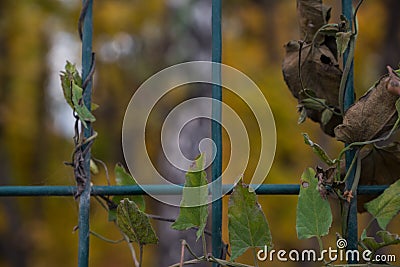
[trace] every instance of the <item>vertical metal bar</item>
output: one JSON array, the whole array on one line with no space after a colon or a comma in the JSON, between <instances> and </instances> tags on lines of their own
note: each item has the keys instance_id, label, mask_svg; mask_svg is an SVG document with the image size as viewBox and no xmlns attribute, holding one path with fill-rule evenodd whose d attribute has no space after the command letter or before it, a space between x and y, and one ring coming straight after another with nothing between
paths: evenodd
<instances>
[{"instance_id":1,"label":"vertical metal bar","mask_svg":"<svg viewBox=\"0 0 400 267\"><path fill-rule=\"evenodd\" d=\"M218 197L222 196L222 182L220 178L222 171L222 131L220 122L222 117L221 110L221 104L213 100L212 107L212 140L216 145L215 158L212 165L212 181L216 181L213 185L212 191L214 200L212 204L212 254L216 257L221 257L222 245L222 199ZM212 61L214 62L221 63L222 45L221 18L221 0L212 0ZM216 100L222 101L222 89L220 85L221 83L221 70L220 66L213 65L212 72L212 78L214 83L212 87L212 98ZM215 200L214 196L216 196L220 199ZM218 266L218 264L214 263L214 267Z\"/></svg>"},{"instance_id":2,"label":"vertical metal bar","mask_svg":"<svg viewBox=\"0 0 400 267\"><path fill-rule=\"evenodd\" d=\"M347 225L347 236L345 237L347 240L347 250L357 250L358 239L357 204L357 192L353 192L354 197L351 201L349 205L349 211ZM354 77L353 68L354 58L349 58L349 50L347 50L344 55L344 62L347 62L347 60L351 60L351 66L349 71L348 78L346 84L344 96L344 110L346 111L354 102L354 86L353 88ZM342 11L344 16L349 20L352 26L353 11L352 2L351 0L342 0ZM348 169L355 155L355 150L350 150L346 152L346 169ZM346 188L349 189L351 188L354 181L355 172L355 168L353 168L346 182ZM349 263L356 263L357 261L353 260L349 260Z\"/></svg>"},{"instance_id":3,"label":"vertical metal bar","mask_svg":"<svg viewBox=\"0 0 400 267\"><path fill-rule=\"evenodd\" d=\"M83 0L83 7L81 17L82 15L83 22L81 31L82 35L82 80L85 81L83 85L83 99L86 106L90 111L91 105L92 81L91 76L93 56L92 53L92 35L93 31L92 16L92 10L93 0ZM80 196L79 209L79 220L78 224L79 228L78 267L87 267L89 262L89 223L90 201L90 162L91 152L90 154L90 148L84 159L84 163L86 178L85 189ZM84 137L89 138L92 134L93 131L90 123L88 123L88 127L84 129Z\"/></svg>"}]
</instances>

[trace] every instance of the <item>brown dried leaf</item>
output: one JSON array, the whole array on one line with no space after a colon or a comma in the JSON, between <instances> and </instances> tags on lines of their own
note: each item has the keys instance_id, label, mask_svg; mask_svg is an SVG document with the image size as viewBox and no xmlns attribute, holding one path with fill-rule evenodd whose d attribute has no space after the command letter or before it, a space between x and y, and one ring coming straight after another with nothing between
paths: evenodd
<instances>
[{"instance_id":1,"label":"brown dried leaf","mask_svg":"<svg viewBox=\"0 0 400 267\"><path fill-rule=\"evenodd\" d=\"M323 45L312 48L312 45L304 45L301 54L301 73L304 87L314 92L316 98L325 100L326 105L334 107L338 107L338 93L342 74L335 56L327 46ZM291 41L285 46L286 50L286 54L284 59L282 68L285 81L294 97L298 98L300 103L304 99L309 97L301 93L303 89L299 77L299 70L298 66L300 45L295 41ZM334 136L334 129L341 121L341 116L334 114L329 121L324 121L325 125L321 124L323 131L329 135ZM316 122L321 123L322 117L322 111L318 110L307 109L307 116Z\"/></svg>"},{"instance_id":2,"label":"brown dried leaf","mask_svg":"<svg viewBox=\"0 0 400 267\"><path fill-rule=\"evenodd\" d=\"M361 166L362 165L360 183L362 185L389 185L400 179L400 140L383 147L371 146L365 147L361 150L360 155L362 157ZM365 212L364 204L377 196L373 196L362 195L358 197L358 212Z\"/></svg>"},{"instance_id":3,"label":"brown dried leaf","mask_svg":"<svg viewBox=\"0 0 400 267\"><path fill-rule=\"evenodd\" d=\"M301 39L308 43L310 42L315 34L319 28L326 24L330 17L330 8L322 4L322 0L298 0L297 3L298 21L299 19L300 33Z\"/></svg>"},{"instance_id":4,"label":"brown dried leaf","mask_svg":"<svg viewBox=\"0 0 400 267\"><path fill-rule=\"evenodd\" d=\"M395 105L398 95L395 95L388 91L388 85L390 82L390 76L385 76L352 106L347 111L343 119L343 123L335 128L335 135L338 140L347 143L372 140L383 136L391 130L397 118L397 113Z\"/></svg>"}]
</instances>

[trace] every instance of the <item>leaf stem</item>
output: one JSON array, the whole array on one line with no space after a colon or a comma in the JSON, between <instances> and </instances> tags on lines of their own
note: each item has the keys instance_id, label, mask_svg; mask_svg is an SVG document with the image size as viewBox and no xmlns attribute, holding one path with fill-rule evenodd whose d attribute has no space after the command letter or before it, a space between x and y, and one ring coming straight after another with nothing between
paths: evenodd
<instances>
[{"instance_id":1,"label":"leaf stem","mask_svg":"<svg viewBox=\"0 0 400 267\"><path fill-rule=\"evenodd\" d=\"M350 70L351 64L353 60L354 51L355 43L355 36L351 34L349 44L349 51L347 59L345 64L344 69L340 83L339 92L339 107L341 111L341 113L343 116L345 112L344 107L344 96L346 84Z\"/></svg>"},{"instance_id":2,"label":"leaf stem","mask_svg":"<svg viewBox=\"0 0 400 267\"><path fill-rule=\"evenodd\" d=\"M109 208L105 205L103 201L101 201L101 197L97 196L94 196L95 199L102 207L103 208L107 211L109 211Z\"/></svg>"},{"instance_id":3,"label":"leaf stem","mask_svg":"<svg viewBox=\"0 0 400 267\"><path fill-rule=\"evenodd\" d=\"M210 262L214 262L224 266L235 267L255 267L250 265L240 263L232 262L226 260L222 260L214 257L211 255L210 255L207 260Z\"/></svg>"},{"instance_id":4,"label":"leaf stem","mask_svg":"<svg viewBox=\"0 0 400 267\"><path fill-rule=\"evenodd\" d=\"M252 249L253 254L255 267L256 267L260 266L258 265L257 254L255 248Z\"/></svg>"},{"instance_id":5,"label":"leaf stem","mask_svg":"<svg viewBox=\"0 0 400 267\"><path fill-rule=\"evenodd\" d=\"M124 241L124 239L116 240L112 240L105 237L100 234L97 233L91 230L90 229L90 234L108 243L116 244L120 243Z\"/></svg>"},{"instance_id":6,"label":"leaf stem","mask_svg":"<svg viewBox=\"0 0 400 267\"><path fill-rule=\"evenodd\" d=\"M355 45L355 40L358 33L358 29L356 17L359 8L363 2L365 0L360 0L355 9L353 16L354 31L352 33L350 37L349 46L349 51L347 59L345 64L343 73L342 78L340 82L339 93L339 107L341 111L341 112L343 116L345 112L344 107L344 97L345 87L348 77L352 61L353 61Z\"/></svg>"},{"instance_id":7,"label":"leaf stem","mask_svg":"<svg viewBox=\"0 0 400 267\"><path fill-rule=\"evenodd\" d=\"M340 162L345 152L351 149L356 146L362 146L370 144L373 144L377 142L380 142L388 140L392 135L394 132L398 127L400 123L400 117L398 117L396 121L391 130L386 136L371 140L366 141L354 142L350 144L341 150L338 157L338 162Z\"/></svg>"},{"instance_id":8,"label":"leaf stem","mask_svg":"<svg viewBox=\"0 0 400 267\"><path fill-rule=\"evenodd\" d=\"M147 214L148 217L154 220L169 222L175 222L176 220L176 218L168 218L157 215L151 214ZM204 232L206 235L211 236L212 236L212 233L208 230L205 229ZM196 230L200 229L197 227L192 227L191 229Z\"/></svg>"},{"instance_id":9,"label":"leaf stem","mask_svg":"<svg viewBox=\"0 0 400 267\"><path fill-rule=\"evenodd\" d=\"M105 163L101 160L93 157L91 158L96 162L100 163L103 167L105 171L107 184L108 185L110 186L111 185L109 176L109 172L107 167Z\"/></svg>"},{"instance_id":10,"label":"leaf stem","mask_svg":"<svg viewBox=\"0 0 400 267\"><path fill-rule=\"evenodd\" d=\"M143 266L142 265L143 255L143 245L141 244L139 244L139 267Z\"/></svg>"},{"instance_id":11,"label":"leaf stem","mask_svg":"<svg viewBox=\"0 0 400 267\"><path fill-rule=\"evenodd\" d=\"M354 27L354 33L352 34L357 35L358 33L358 28L357 17L357 13L364 0L360 0L357 5L355 9L353 17Z\"/></svg>"},{"instance_id":12,"label":"leaf stem","mask_svg":"<svg viewBox=\"0 0 400 267\"><path fill-rule=\"evenodd\" d=\"M255 267L253 266L240 263L232 262L224 260L219 259L212 256L206 257L203 256L197 259L194 259L183 262L183 265L188 265L195 264L203 262L213 262L224 266L233 267ZM174 264L167 267L180 267L180 263L178 263Z\"/></svg>"},{"instance_id":13,"label":"leaf stem","mask_svg":"<svg viewBox=\"0 0 400 267\"><path fill-rule=\"evenodd\" d=\"M359 182L361 174L361 157L357 157L357 164L356 171L353 183L351 189L352 192L356 192L353 194L356 194L357 189Z\"/></svg>"},{"instance_id":14,"label":"leaf stem","mask_svg":"<svg viewBox=\"0 0 400 267\"><path fill-rule=\"evenodd\" d=\"M342 207L342 228L343 236L347 236L347 230L349 211L350 207L350 203L346 201ZM354 178L354 179L350 192L354 192L355 195L356 193L360 177L361 171L361 157L357 157L357 161L356 172Z\"/></svg>"},{"instance_id":15,"label":"leaf stem","mask_svg":"<svg viewBox=\"0 0 400 267\"><path fill-rule=\"evenodd\" d=\"M137 259L135 250L132 243L130 241L128 237L118 226L114 220L114 224L115 224L122 235L124 239L127 243L130 250L133 261L134 261L135 267L140 267L140 264L138 260Z\"/></svg>"},{"instance_id":16,"label":"leaf stem","mask_svg":"<svg viewBox=\"0 0 400 267\"><path fill-rule=\"evenodd\" d=\"M196 264L208 261L202 257L199 259L194 259L186 261L183 262L182 265L189 265ZM170 265L167 267L181 267L181 263L175 263L177 264Z\"/></svg>"},{"instance_id":17,"label":"leaf stem","mask_svg":"<svg viewBox=\"0 0 400 267\"><path fill-rule=\"evenodd\" d=\"M184 255L185 247L184 240L182 240L181 245L181 256L180 263L179 267L182 267L184 264Z\"/></svg>"},{"instance_id":18,"label":"leaf stem","mask_svg":"<svg viewBox=\"0 0 400 267\"><path fill-rule=\"evenodd\" d=\"M184 239L182 242L182 244L183 242L185 246L188 250L191 255L197 259L199 259L202 257L198 257L193 251L189 245Z\"/></svg>"},{"instance_id":19,"label":"leaf stem","mask_svg":"<svg viewBox=\"0 0 400 267\"><path fill-rule=\"evenodd\" d=\"M356 161L359 155L359 153L361 149L358 149L355 154L349 167L343 180L339 181L342 183L346 181L350 175L351 172L354 167Z\"/></svg>"},{"instance_id":20,"label":"leaf stem","mask_svg":"<svg viewBox=\"0 0 400 267\"><path fill-rule=\"evenodd\" d=\"M321 237L322 236L317 235L316 238L318 242L320 253L322 253L323 249L323 243Z\"/></svg>"},{"instance_id":21,"label":"leaf stem","mask_svg":"<svg viewBox=\"0 0 400 267\"><path fill-rule=\"evenodd\" d=\"M206 240L205 235L203 230L202 236L201 234L202 238L203 254L206 258L207 255L207 251Z\"/></svg>"}]
</instances>

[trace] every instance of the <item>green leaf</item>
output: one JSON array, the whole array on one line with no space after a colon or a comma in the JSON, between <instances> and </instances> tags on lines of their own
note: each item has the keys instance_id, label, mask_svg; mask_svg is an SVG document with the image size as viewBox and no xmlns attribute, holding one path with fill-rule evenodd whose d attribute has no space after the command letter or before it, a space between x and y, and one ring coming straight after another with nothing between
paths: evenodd
<instances>
[{"instance_id":1,"label":"green leaf","mask_svg":"<svg viewBox=\"0 0 400 267\"><path fill-rule=\"evenodd\" d=\"M309 167L302 173L301 180L300 193L298 199L296 225L297 235L299 239L305 239L313 237L320 237L328 234L332 221L332 215L330 206L328 201L322 198L317 188L318 184L318 181L315 177L315 171Z\"/></svg>"},{"instance_id":2,"label":"green leaf","mask_svg":"<svg viewBox=\"0 0 400 267\"><path fill-rule=\"evenodd\" d=\"M384 191L380 196L369 202L365 204L365 207L369 213L371 213L377 221L380 227L385 230L388 224L394 216L398 214L400 210L400 180L398 180Z\"/></svg>"},{"instance_id":3,"label":"green leaf","mask_svg":"<svg viewBox=\"0 0 400 267\"><path fill-rule=\"evenodd\" d=\"M146 214L139 210L137 206L134 202L126 198L118 205L117 212L117 226L121 229L123 233L127 235L131 241L136 241L139 245L152 244L158 244L158 239L155 232L150 223L149 219Z\"/></svg>"},{"instance_id":4,"label":"green leaf","mask_svg":"<svg viewBox=\"0 0 400 267\"><path fill-rule=\"evenodd\" d=\"M207 222L208 212L207 204L208 198L208 191L206 173L204 170L204 164L203 153L195 161L186 174L186 179L183 191L182 200L180 206L180 212L178 217L171 227L176 230L185 230L194 227L198 227L197 233L196 231L197 241L203 233Z\"/></svg>"},{"instance_id":5,"label":"green leaf","mask_svg":"<svg viewBox=\"0 0 400 267\"><path fill-rule=\"evenodd\" d=\"M90 159L90 169L91 173L95 175L96 174L98 174L99 170L97 165L93 159Z\"/></svg>"},{"instance_id":6,"label":"green leaf","mask_svg":"<svg viewBox=\"0 0 400 267\"><path fill-rule=\"evenodd\" d=\"M61 71L60 78L63 91L64 97L66 101L71 107L73 109L77 112L79 117L83 123L86 128L86 121L94 121L95 119L91 113L84 105L82 98L82 91L83 93L82 84L82 79L79 73L76 68L75 64L71 64L68 60L65 66L65 71ZM99 106L93 102L91 105L91 111L96 110Z\"/></svg>"},{"instance_id":7,"label":"green leaf","mask_svg":"<svg viewBox=\"0 0 400 267\"><path fill-rule=\"evenodd\" d=\"M68 78L68 74L65 72L61 72L60 78L63 91L64 97L66 101L70 106L72 108L73 108L72 97L72 83L70 79Z\"/></svg>"},{"instance_id":8,"label":"green leaf","mask_svg":"<svg viewBox=\"0 0 400 267\"><path fill-rule=\"evenodd\" d=\"M333 112L329 109L325 109L322 113L321 118L321 122L323 126L324 124L324 126L328 124L333 115Z\"/></svg>"},{"instance_id":9,"label":"green leaf","mask_svg":"<svg viewBox=\"0 0 400 267\"><path fill-rule=\"evenodd\" d=\"M236 186L229 200L228 213L228 220L229 242L231 246L231 259L233 260L240 256L249 248L264 247L265 245L270 248L272 247L272 239L267 220L257 200L257 196L253 190L249 190L248 186L242 183L241 179Z\"/></svg>"},{"instance_id":10,"label":"green leaf","mask_svg":"<svg viewBox=\"0 0 400 267\"><path fill-rule=\"evenodd\" d=\"M340 32L336 33L336 41L338 53L338 57L340 57L343 55L347 48L349 44L352 34L351 30L346 32Z\"/></svg>"},{"instance_id":11,"label":"green leaf","mask_svg":"<svg viewBox=\"0 0 400 267\"><path fill-rule=\"evenodd\" d=\"M83 94L83 89L79 86L74 83L72 83L72 100L73 106L76 110L76 106L82 105L81 104L80 102L83 102L83 98L82 100Z\"/></svg>"},{"instance_id":12,"label":"green leaf","mask_svg":"<svg viewBox=\"0 0 400 267\"><path fill-rule=\"evenodd\" d=\"M61 71L60 78L63 91L64 97L67 103L73 108L72 97L72 84L74 80L74 74L76 71L75 65L74 65L67 61L67 62L65 66L65 71Z\"/></svg>"},{"instance_id":13,"label":"green leaf","mask_svg":"<svg viewBox=\"0 0 400 267\"><path fill-rule=\"evenodd\" d=\"M82 79L77 69L76 70L76 65L71 63L72 62L67 61L65 67L65 73L67 73L69 77L70 81L72 81L76 84L81 87L82 85Z\"/></svg>"},{"instance_id":14,"label":"green leaf","mask_svg":"<svg viewBox=\"0 0 400 267\"><path fill-rule=\"evenodd\" d=\"M130 174L126 172L125 168L120 164L116 164L114 170L116 185L122 186L127 185L137 185L136 181L133 178ZM135 203L141 211L145 212L145 200L143 196L141 195L136 195L132 196L113 196L112 201L115 205L115 207L125 198L127 198ZM116 208L111 207L109 207L108 218L109 221L113 221L116 220Z\"/></svg>"},{"instance_id":15,"label":"green leaf","mask_svg":"<svg viewBox=\"0 0 400 267\"><path fill-rule=\"evenodd\" d=\"M360 237L361 240L365 239L367 236L367 231L365 228L362 232L361 236Z\"/></svg>"},{"instance_id":16,"label":"green leaf","mask_svg":"<svg viewBox=\"0 0 400 267\"><path fill-rule=\"evenodd\" d=\"M393 234L387 231L378 231L376 235L383 241L381 242L376 241L373 237L365 237L361 240L363 244L369 248L372 252L374 252L382 248L387 246L392 245L400 244L400 238L397 234Z\"/></svg>"},{"instance_id":17,"label":"green leaf","mask_svg":"<svg viewBox=\"0 0 400 267\"><path fill-rule=\"evenodd\" d=\"M398 98L395 103L396 111L397 111L399 118L400 116L400 98Z\"/></svg>"},{"instance_id":18,"label":"green leaf","mask_svg":"<svg viewBox=\"0 0 400 267\"><path fill-rule=\"evenodd\" d=\"M72 101L74 109L78 116L84 127L87 128L87 127L86 121L93 122L96 120L92 113L91 113L85 105L83 101L82 95L83 93L83 89L76 84L74 82L72 85Z\"/></svg>"},{"instance_id":19,"label":"green leaf","mask_svg":"<svg viewBox=\"0 0 400 267\"><path fill-rule=\"evenodd\" d=\"M323 161L328 165L331 166L335 164L336 162L336 160L332 160L328 155L319 145L315 143L309 138L308 134L304 133L303 132L304 141L307 145L311 146L315 154Z\"/></svg>"},{"instance_id":20,"label":"green leaf","mask_svg":"<svg viewBox=\"0 0 400 267\"><path fill-rule=\"evenodd\" d=\"M300 105L301 103L305 108L314 110L319 111L323 111L325 108L324 104L326 104L326 100L325 99L315 98L305 98L300 101Z\"/></svg>"},{"instance_id":21,"label":"green leaf","mask_svg":"<svg viewBox=\"0 0 400 267\"><path fill-rule=\"evenodd\" d=\"M300 115L298 119L298 124L299 124L303 123L306 120L307 116L307 111L305 107L301 107L300 110Z\"/></svg>"}]
</instances>

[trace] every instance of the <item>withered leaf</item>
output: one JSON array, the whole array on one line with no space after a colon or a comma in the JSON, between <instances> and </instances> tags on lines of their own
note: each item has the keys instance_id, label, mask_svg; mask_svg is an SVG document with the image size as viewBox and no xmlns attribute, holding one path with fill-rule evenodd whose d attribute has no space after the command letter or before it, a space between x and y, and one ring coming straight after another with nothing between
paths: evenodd
<instances>
[{"instance_id":1,"label":"withered leaf","mask_svg":"<svg viewBox=\"0 0 400 267\"><path fill-rule=\"evenodd\" d=\"M361 172L360 185L389 185L397 181L400 177L400 141L397 141L381 147L374 145L364 147L360 152L360 157L362 158L361 165ZM360 195L358 198L358 211L361 212L365 211L364 204L377 196ZM396 135L394 138L399 139Z\"/></svg>"},{"instance_id":2,"label":"withered leaf","mask_svg":"<svg viewBox=\"0 0 400 267\"><path fill-rule=\"evenodd\" d=\"M340 32L336 33L336 40L338 52L338 56L341 57L344 53L346 50L350 41L352 34L353 33L349 31L347 32Z\"/></svg>"},{"instance_id":3,"label":"withered leaf","mask_svg":"<svg viewBox=\"0 0 400 267\"><path fill-rule=\"evenodd\" d=\"M298 0L297 3L298 21L299 19L300 33L301 39L308 43L310 42L317 31L321 27L326 24L330 17L330 8L322 4L322 0Z\"/></svg>"},{"instance_id":4,"label":"withered leaf","mask_svg":"<svg viewBox=\"0 0 400 267\"><path fill-rule=\"evenodd\" d=\"M317 99L322 99L324 104L334 109L338 107L338 93L342 74L335 56L327 46L323 45L317 47L310 45L303 45L301 53L301 76L304 87L314 92ZM286 46L286 54L282 65L284 80L295 98L299 99L299 104L309 101L304 99L310 98L305 94L301 94L303 89L299 77L299 53L300 45L295 41L291 41ZM333 114L329 121L325 121L325 124L321 126L324 132L334 137L334 128L340 123L342 119L340 115ZM307 116L315 122L322 123L322 112L325 108L319 104L319 109L307 108Z\"/></svg>"},{"instance_id":5,"label":"withered leaf","mask_svg":"<svg viewBox=\"0 0 400 267\"><path fill-rule=\"evenodd\" d=\"M395 105L398 97L387 90L388 82L387 76L380 79L380 81L363 96L352 106L346 111L343 119L343 123L335 128L335 135L337 140L347 143L372 140L383 136L391 130L397 118L397 113Z\"/></svg>"}]
</instances>

